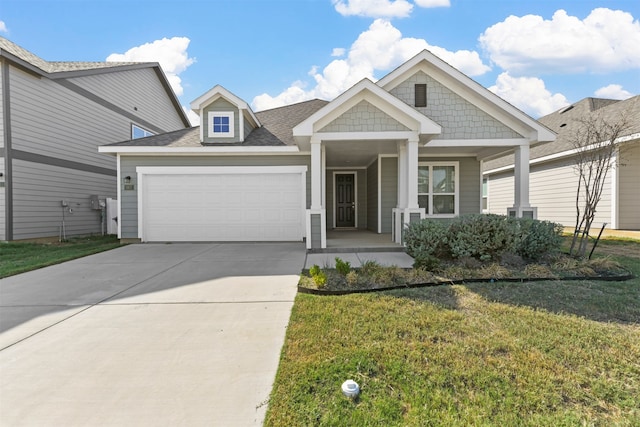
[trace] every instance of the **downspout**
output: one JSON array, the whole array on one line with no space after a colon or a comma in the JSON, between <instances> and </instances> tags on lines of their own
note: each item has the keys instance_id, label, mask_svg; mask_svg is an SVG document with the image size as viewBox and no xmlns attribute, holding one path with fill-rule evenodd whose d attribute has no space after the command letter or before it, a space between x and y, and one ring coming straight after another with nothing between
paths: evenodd
<instances>
[{"instance_id":1,"label":"downspout","mask_svg":"<svg viewBox=\"0 0 640 427\"><path fill-rule=\"evenodd\" d=\"M3 117L4 160L5 170L5 240L9 241L13 240L13 187L12 164L12 137L11 126L10 103L9 65L6 60L2 60L2 79L1 83L2 87Z\"/></svg>"}]
</instances>

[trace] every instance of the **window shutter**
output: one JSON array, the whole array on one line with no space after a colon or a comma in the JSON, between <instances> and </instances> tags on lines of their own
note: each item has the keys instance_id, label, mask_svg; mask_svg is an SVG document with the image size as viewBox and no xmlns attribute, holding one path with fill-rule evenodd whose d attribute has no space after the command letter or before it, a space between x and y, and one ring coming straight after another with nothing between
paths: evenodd
<instances>
[{"instance_id":1,"label":"window shutter","mask_svg":"<svg viewBox=\"0 0 640 427\"><path fill-rule=\"evenodd\" d=\"M427 105L427 85L425 84L415 84L415 107L426 107Z\"/></svg>"}]
</instances>

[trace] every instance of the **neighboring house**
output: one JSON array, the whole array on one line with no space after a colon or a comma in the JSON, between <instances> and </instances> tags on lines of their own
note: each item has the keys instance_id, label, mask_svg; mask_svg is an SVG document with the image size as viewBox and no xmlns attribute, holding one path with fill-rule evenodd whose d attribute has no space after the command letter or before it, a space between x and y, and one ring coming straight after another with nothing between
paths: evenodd
<instances>
[{"instance_id":1,"label":"neighboring house","mask_svg":"<svg viewBox=\"0 0 640 427\"><path fill-rule=\"evenodd\" d=\"M120 219L119 237L144 241L300 241L305 238L309 249L327 247L326 229L361 229L390 234L389 239L400 243L402 226L423 217L444 218L481 211L481 163L484 158L517 149L523 165L528 165L529 146L556 138L553 132L425 50L374 84L365 78L329 103L316 100L254 113L246 102L218 85L191 103L191 108L201 116L201 127L99 147L101 152L118 156ZM520 180L516 190L522 195L515 207L520 216L527 211L528 167L516 169Z\"/></svg>"},{"instance_id":2,"label":"neighboring house","mask_svg":"<svg viewBox=\"0 0 640 427\"><path fill-rule=\"evenodd\" d=\"M578 175L574 168L576 160L575 149L572 140L581 119L586 119L591 113L602 116L604 120L613 123L625 117L630 126L625 133L617 140L618 148L616 155L622 165L614 168L608 174L593 226L597 229L607 222L607 228L623 230L640 230L640 95L623 101L587 98L539 119L539 121L557 133L557 141L539 145L530 150L530 203L537 208L537 218L558 222L568 227L574 227L576 220L575 202L578 184ZM513 203L514 196L513 187L514 183L513 156L505 156L484 163L484 171L486 212L504 214Z\"/></svg>"},{"instance_id":3,"label":"neighboring house","mask_svg":"<svg viewBox=\"0 0 640 427\"><path fill-rule=\"evenodd\" d=\"M25 50L8 40L0 37L0 192L0 240L14 240L75 235L101 232L104 225L100 200L116 196L116 160L99 154L96 149L99 145L145 135L157 134L188 127L189 122L158 63L48 62Z\"/></svg>"}]
</instances>

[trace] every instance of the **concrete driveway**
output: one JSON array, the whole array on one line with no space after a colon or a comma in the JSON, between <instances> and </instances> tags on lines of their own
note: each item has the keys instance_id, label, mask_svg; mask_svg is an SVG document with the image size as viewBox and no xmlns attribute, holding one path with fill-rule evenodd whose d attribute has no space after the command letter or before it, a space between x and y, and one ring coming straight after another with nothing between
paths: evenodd
<instances>
[{"instance_id":1,"label":"concrete driveway","mask_svg":"<svg viewBox=\"0 0 640 427\"><path fill-rule=\"evenodd\" d=\"M74 426L128 425L243 426L262 424L296 290L298 275L304 264L305 252L303 244L265 244L154 244L132 245L58 265L0 280L0 425Z\"/></svg>"}]
</instances>

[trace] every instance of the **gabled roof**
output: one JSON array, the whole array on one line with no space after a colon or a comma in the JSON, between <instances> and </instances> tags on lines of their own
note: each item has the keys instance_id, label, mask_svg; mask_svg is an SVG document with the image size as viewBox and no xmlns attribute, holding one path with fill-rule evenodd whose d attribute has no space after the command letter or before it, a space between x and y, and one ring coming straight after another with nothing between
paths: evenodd
<instances>
[{"instance_id":1,"label":"gabled roof","mask_svg":"<svg viewBox=\"0 0 640 427\"><path fill-rule=\"evenodd\" d=\"M0 36L0 57L5 58L21 68L34 74L46 77L52 80L63 79L98 74L148 68L153 69L184 124L190 125L188 118L160 66L157 62L80 62L76 61L66 62L57 61L51 62L43 59L5 38Z\"/></svg>"},{"instance_id":2,"label":"gabled roof","mask_svg":"<svg viewBox=\"0 0 640 427\"><path fill-rule=\"evenodd\" d=\"M255 114L262 124L262 126L253 130L242 143L220 143L210 144L206 147L295 147L292 129L299 123L313 114L327 104L327 101L317 99L259 112ZM188 129L183 129L168 133L110 144L101 147L101 152L118 152L118 147L159 148L204 148L200 142L199 127L193 127Z\"/></svg>"},{"instance_id":3,"label":"gabled roof","mask_svg":"<svg viewBox=\"0 0 640 427\"><path fill-rule=\"evenodd\" d=\"M256 127L262 126L255 114L246 102L220 85L217 85L190 103L190 107L196 114L200 115L201 110L219 98L223 98L234 105L240 110L244 110L254 123Z\"/></svg>"},{"instance_id":4,"label":"gabled roof","mask_svg":"<svg viewBox=\"0 0 640 427\"><path fill-rule=\"evenodd\" d=\"M554 133L531 117L484 87L454 67L450 65L427 50L423 50L378 81L377 84L385 90L390 91L403 82L417 71L421 70L466 100L532 141L552 141L555 137Z\"/></svg>"},{"instance_id":5,"label":"gabled roof","mask_svg":"<svg viewBox=\"0 0 640 427\"><path fill-rule=\"evenodd\" d=\"M640 138L640 95L622 101L617 100L594 98L585 98L569 106L560 109L539 119L541 123L557 133L557 137L555 141L533 147L530 152L531 160L542 158L556 154L570 151L574 149L572 139L580 125L579 120L587 118L592 113L600 114L605 121L614 122L625 116L629 126L623 137ZM513 164L514 160L513 155L508 155L484 163L484 170L487 171L505 167Z\"/></svg>"},{"instance_id":6,"label":"gabled roof","mask_svg":"<svg viewBox=\"0 0 640 427\"><path fill-rule=\"evenodd\" d=\"M436 135L441 133L441 126L381 88L370 80L365 78L359 82L298 125L293 130L294 137L309 137L360 101L365 100L384 111L398 121L419 134Z\"/></svg>"}]
</instances>

